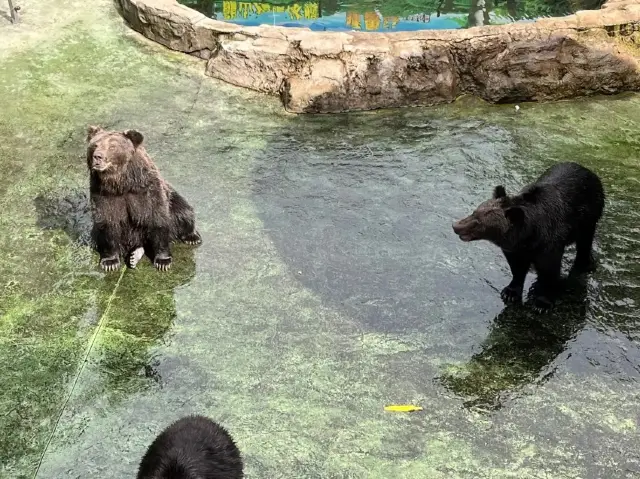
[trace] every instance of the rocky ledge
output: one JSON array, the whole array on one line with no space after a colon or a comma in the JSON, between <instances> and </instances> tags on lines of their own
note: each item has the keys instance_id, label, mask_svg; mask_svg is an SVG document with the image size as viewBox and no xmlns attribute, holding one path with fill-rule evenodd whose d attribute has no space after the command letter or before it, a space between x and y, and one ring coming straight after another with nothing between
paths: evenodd
<instances>
[{"instance_id":1,"label":"rocky ledge","mask_svg":"<svg viewBox=\"0 0 640 479\"><path fill-rule=\"evenodd\" d=\"M206 61L206 74L232 84L280 96L286 109L298 113L313 112L317 113L438 104L452 101L464 94L475 95L491 102L537 101L562 99L599 93L610 94L626 91L640 91L640 0L608 1L601 10L581 11L567 17L543 19L533 22L455 30L382 33L342 32L316 32L306 29L269 26L245 27L211 19L172 0L118 0L125 20L139 33L172 49L196 55Z\"/></svg>"}]
</instances>

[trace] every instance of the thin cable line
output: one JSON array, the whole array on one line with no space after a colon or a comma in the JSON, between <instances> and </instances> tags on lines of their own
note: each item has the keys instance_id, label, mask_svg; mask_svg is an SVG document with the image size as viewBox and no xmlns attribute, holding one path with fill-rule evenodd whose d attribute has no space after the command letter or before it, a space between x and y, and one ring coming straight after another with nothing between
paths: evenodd
<instances>
[{"instance_id":1,"label":"thin cable line","mask_svg":"<svg viewBox=\"0 0 640 479\"><path fill-rule=\"evenodd\" d=\"M86 351L81 365L76 375L71 388L67 396L59 413L52 432L49 437L42 453L38 464L33 476L34 479L36 478L43 463L44 458L56 432L64 412L74 392L79 379L83 372L88 361L89 356L92 350L96 340L99 335L108 315L110 308L126 270L126 266L122 271L108 301L105 311L101 317L96 328L95 329Z\"/></svg>"}]
</instances>

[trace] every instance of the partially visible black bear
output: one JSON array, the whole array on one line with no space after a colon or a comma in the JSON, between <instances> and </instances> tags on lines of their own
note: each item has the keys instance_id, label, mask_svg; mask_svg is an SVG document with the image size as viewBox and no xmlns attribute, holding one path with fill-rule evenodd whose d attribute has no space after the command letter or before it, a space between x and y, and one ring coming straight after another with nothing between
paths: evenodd
<instances>
[{"instance_id":1,"label":"partially visible black bear","mask_svg":"<svg viewBox=\"0 0 640 479\"><path fill-rule=\"evenodd\" d=\"M597 224L603 214L605 194L599 177L588 169L573 162L558 163L550 168L534 183L527 186L515 196L507 196L504 186L497 186L494 191L493 198L484 202L469 216L453 224L454 231L463 241L488 240L501 248L510 266L513 278L509 285L503 289L501 296L506 303L521 301L526 274L533 265L538 275L533 301L535 310L541 311L550 308L558 291L562 259L566 245L576 243L576 255L572 273L591 272L595 266L592 254L592 245Z\"/></svg>"},{"instance_id":2,"label":"partially visible black bear","mask_svg":"<svg viewBox=\"0 0 640 479\"><path fill-rule=\"evenodd\" d=\"M165 429L152 443L140 463L137 479L243 479L243 464L240 452L229 434L224 428L213 421L203 416L188 416L177 421Z\"/></svg>"},{"instance_id":3,"label":"partially visible black bear","mask_svg":"<svg viewBox=\"0 0 640 479\"><path fill-rule=\"evenodd\" d=\"M172 261L170 245L173 240L180 240L189 244L201 244L201 238L195 227L195 215L192 207L163 178L142 144L144 135L133 129L121 132L105 130L99 127L89 126L88 131L87 165L90 172L90 194L93 222L92 236L100 256L100 266L107 271L119 269L121 256L125 256L130 267L134 267L145 251L158 270L169 270Z\"/></svg>"}]
</instances>

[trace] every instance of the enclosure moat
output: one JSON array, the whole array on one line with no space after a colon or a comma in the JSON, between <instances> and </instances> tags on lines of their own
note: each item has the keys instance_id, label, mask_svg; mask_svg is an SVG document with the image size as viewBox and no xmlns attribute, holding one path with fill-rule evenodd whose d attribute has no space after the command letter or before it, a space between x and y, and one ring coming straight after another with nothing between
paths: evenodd
<instances>
[{"instance_id":1,"label":"enclosure moat","mask_svg":"<svg viewBox=\"0 0 640 479\"><path fill-rule=\"evenodd\" d=\"M605 0L432 0L412 2L406 0L378 1L361 0L349 1L331 0L305 1L242 2L231 0L178 0L183 4L200 12L211 18L247 26L269 25L291 27L306 27L316 31L408 31L428 29L453 29L527 21L547 17L561 17L582 10L600 9Z\"/></svg>"},{"instance_id":2,"label":"enclosure moat","mask_svg":"<svg viewBox=\"0 0 640 479\"><path fill-rule=\"evenodd\" d=\"M0 478L132 478L148 443L171 421L192 412L208 415L228 428L243 454L249 478L543 478L566 479L635 478L640 474L640 438L638 428L640 365L640 163L640 95L629 95L559 103L492 106L471 100L435 108L310 117L285 115L276 100L205 78L195 60L140 40L124 26L109 1L48 0L25 4L21 27L0 26L0 198L0 362ZM460 242L450 224L470 211L500 183L513 192L556 162L573 160L590 167L602 178L608 198L596 243L598 270L569 291L550 314L536 316L526 307L505 310L498 293L511 278L502 254L489 244ZM160 275L147 260L134 269L104 275L86 239L91 223L87 210L86 125L99 124L114 130L138 128L163 174L194 206L204 243L197 249L176 245L172 272ZM412 414L386 413L386 404L417 404L424 410Z\"/></svg>"}]
</instances>

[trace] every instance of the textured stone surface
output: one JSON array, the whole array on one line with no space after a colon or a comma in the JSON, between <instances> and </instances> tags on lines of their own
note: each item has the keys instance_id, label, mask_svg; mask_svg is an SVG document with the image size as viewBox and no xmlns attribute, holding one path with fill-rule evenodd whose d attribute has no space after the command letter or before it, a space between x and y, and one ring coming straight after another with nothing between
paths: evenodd
<instances>
[{"instance_id":1,"label":"textured stone surface","mask_svg":"<svg viewBox=\"0 0 640 479\"><path fill-rule=\"evenodd\" d=\"M406 106L429 105L452 101L460 95L472 94L492 102L554 100L598 93L607 94L640 89L640 0L613 1L597 11L581 11L568 17L542 19L533 23L480 27L463 30L384 33L341 32L331 33L273 26L243 27L210 19L171 0L120 0L123 16L135 30L168 47L207 59L206 70L208 75L236 85L271 94L280 94L285 108L293 112L333 112Z\"/></svg>"}]
</instances>

